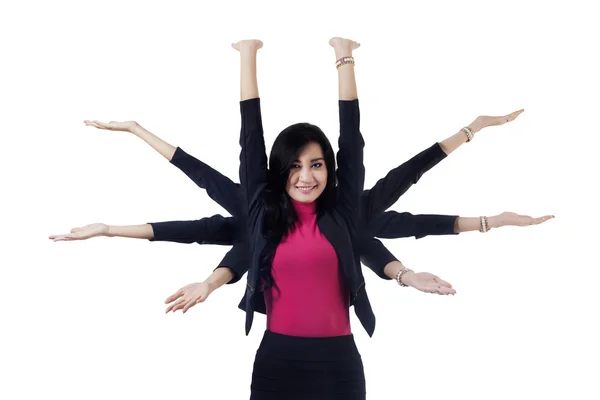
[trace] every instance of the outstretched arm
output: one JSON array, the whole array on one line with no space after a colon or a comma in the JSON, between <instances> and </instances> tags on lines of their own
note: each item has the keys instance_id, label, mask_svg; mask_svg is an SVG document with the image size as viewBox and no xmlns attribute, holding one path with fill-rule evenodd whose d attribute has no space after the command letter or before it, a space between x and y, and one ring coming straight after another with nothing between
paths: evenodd
<instances>
[{"instance_id":1,"label":"outstretched arm","mask_svg":"<svg viewBox=\"0 0 600 400\"><path fill-rule=\"evenodd\" d=\"M153 241L167 241L181 243L190 243L228 245L233 244L237 233L238 223L237 219L215 215L211 217L188 221L173 221L124 226L109 225L101 223L90 224L82 227L73 228L69 233L48 236L50 240L59 241L85 240L95 237L119 237L145 239Z\"/></svg>"},{"instance_id":2,"label":"outstretched arm","mask_svg":"<svg viewBox=\"0 0 600 400\"><path fill-rule=\"evenodd\" d=\"M169 161L171 160L175 152L176 148L156 136L134 121L129 121L121 122L113 121L106 123L95 120L87 120L83 122L88 126L92 126L99 129L117 131L123 131L131 133L138 137L144 141Z\"/></svg>"},{"instance_id":3,"label":"outstretched arm","mask_svg":"<svg viewBox=\"0 0 600 400\"><path fill-rule=\"evenodd\" d=\"M413 236L417 239L430 235L448 235L471 231L478 231L482 229L481 222L481 217L463 217L452 215L413 215L407 212L399 213L392 210L378 215L364 226L367 235L382 238L401 238ZM550 215L535 218L510 212L504 213L486 218L487 222L486 226L487 230L508 226L524 226L540 224L555 217Z\"/></svg>"},{"instance_id":4,"label":"outstretched arm","mask_svg":"<svg viewBox=\"0 0 600 400\"><path fill-rule=\"evenodd\" d=\"M209 196L229 212L233 216L239 217L240 213L240 201L239 190L236 184L230 179L206 164L188 154L179 147L175 147L167 143L150 132L134 121L120 122L112 121L108 123L104 123L99 121L85 121L86 125L95 127L99 129L119 131L127 131L142 139L174 165L182 171L200 187L206 189Z\"/></svg>"},{"instance_id":5,"label":"outstretched arm","mask_svg":"<svg viewBox=\"0 0 600 400\"><path fill-rule=\"evenodd\" d=\"M479 116L470 124L466 127L468 131L474 135L486 127L497 126L510 122L517 118L525 109L521 109L507 115L499 116ZM440 146L446 155L448 155L462 145L470 140L466 131L462 129L440 143Z\"/></svg>"},{"instance_id":6,"label":"outstretched arm","mask_svg":"<svg viewBox=\"0 0 600 400\"><path fill-rule=\"evenodd\" d=\"M171 163L183 172L200 187L206 190L209 197L219 204L233 216L237 218L242 218L241 200L242 202L239 185L235 183L229 178L203 162L190 155L178 147L172 157Z\"/></svg>"},{"instance_id":7,"label":"outstretched arm","mask_svg":"<svg viewBox=\"0 0 600 400\"><path fill-rule=\"evenodd\" d=\"M205 281L186 285L167 298L164 302L169 305L165 312L173 311L174 312L180 309L185 312L195 305L205 301L209 295L222 286L226 284L231 284L240 280L247 270L249 265L249 256L248 248L245 243L238 242L234 246L226 255L219 265Z\"/></svg>"},{"instance_id":8,"label":"outstretched arm","mask_svg":"<svg viewBox=\"0 0 600 400\"><path fill-rule=\"evenodd\" d=\"M436 143L401 165L392 170L383 178L378 181L371 190L364 191L361 201L361 218L366 224L375 216L391 207L412 185L417 183L423 174L428 171L460 146L468 141L468 136L465 131L461 130L440 143ZM473 135L487 127L502 125L517 118L525 110L519 110L510 114L496 117L482 116L477 117L467 128Z\"/></svg>"},{"instance_id":9,"label":"outstretched arm","mask_svg":"<svg viewBox=\"0 0 600 400\"><path fill-rule=\"evenodd\" d=\"M149 224L122 226L117 226L100 223L93 223L82 227L78 227L71 229L70 233L50 235L48 238L56 242L64 241L84 240L95 237L119 237L143 239L152 240L154 237L154 233L151 225Z\"/></svg>"},{"instance_id":10,"label":"outstretched arm","mask_svg":"<svg viewBox=\"0 0 600 400\"><path fill-rule=\"evenodd\" d=\"M405 268L379 240L372 238L364 237L360 242L359 249L361 257L361 262L368 267L381 278L388 280L396 279L399 272ZM456 292L449 283L430 273L424 272L416 273L412 271L408 271L402 275L401 280L403 284L424 292L442 294L455 294Z\"/></svg>"}]
</instances>

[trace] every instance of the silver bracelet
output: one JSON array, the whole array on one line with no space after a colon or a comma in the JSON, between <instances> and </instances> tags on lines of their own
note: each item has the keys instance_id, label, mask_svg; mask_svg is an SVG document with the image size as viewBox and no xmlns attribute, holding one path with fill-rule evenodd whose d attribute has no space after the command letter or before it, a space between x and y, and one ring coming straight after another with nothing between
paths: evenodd
<instances>
[{"instance_id":1,"label":"silver bracelet","mask_svg":"<svg viewBox=\"0 0 600 400\"><path fill-rule=\"evenodd\" d=\"M352 57L343 57L339 59L337 59L335 65L337 69L339 69L341 65L347 64L351 64L354 65L355 63L354 58Z\"/></svg>"},{"instance_id":2,"label":"silver bracelet","mask_svg":"<svg viewBox=\"0 0 600 400\"><path fill-rule=\"evenodd\" d=\"M396 275L396 280L398 284L402 287L408 287L408 285L404 284L401 279L404 274L412 270L409 269L403 266L403 270L402 268Z\"/></svg>"},{"instance_id":3,"label":"silver bracelet","mask_svg":"<svg viewBox=\"0 0 600 400\"><path fill-rule=\"evenodd\" d=\"M485 233L489 230L489 226L487 217L485 216L481 216L480 219L480 232Z\"/></svg>"},{"instance_id":4,"label":"silver bracelet","mask_svg":"<svg viewBox=\"0 0 600 400\"><path fill-rule=\"evenodd\" d=\"M474 136L471 130L467 127L463 127L461 130L466 133L467 138L467 142L469 142L473 140Z\"/></svg>"}]
</instances>

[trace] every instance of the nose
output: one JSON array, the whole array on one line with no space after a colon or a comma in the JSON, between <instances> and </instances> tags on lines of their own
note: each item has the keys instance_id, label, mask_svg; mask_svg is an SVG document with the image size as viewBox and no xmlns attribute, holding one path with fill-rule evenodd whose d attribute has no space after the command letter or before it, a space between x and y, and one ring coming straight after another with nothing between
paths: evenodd
<instances>
[{"instance_id":1,"label":"nose","mask_svg":"<svg viewBox=\"0 0 600 400\"><path fill-rule=\"evenodd\" d=\"M306 167L301 169L299 178L300 182L307 184L309 184L313 183L313 176L311 168L306 168Z\"/></svg>"}]
</instances>

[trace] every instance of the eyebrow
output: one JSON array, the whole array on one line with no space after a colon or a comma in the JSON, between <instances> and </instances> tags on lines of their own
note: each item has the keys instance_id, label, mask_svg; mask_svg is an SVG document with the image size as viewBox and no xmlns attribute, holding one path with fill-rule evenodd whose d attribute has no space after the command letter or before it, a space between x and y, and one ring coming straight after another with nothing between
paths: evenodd
<instances>
[{"instance_id":1,"label":"eyebrow","mask_svg":"<svg viewBox=\"0 0 600 400\"><path fill-rule=\"evenodd\" d=\"M324 161L324 158L322 157L320 158L318 158L310 160L311 163L313 163L317 161ZM298 163L302 162L299 160L294 161L297 163Z\"/></svg>"}]
</instances>

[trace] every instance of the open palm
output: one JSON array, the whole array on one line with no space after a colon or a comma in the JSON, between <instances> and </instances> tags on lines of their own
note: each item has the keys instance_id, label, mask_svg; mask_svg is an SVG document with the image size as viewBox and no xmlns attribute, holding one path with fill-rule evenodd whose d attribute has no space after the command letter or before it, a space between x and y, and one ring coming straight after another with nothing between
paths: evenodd
<instances>
[{"instance_id":1,"label":"open palm","mask_svg":"<svg viewBox=\"0 0 600 400\"><path fill-rule=\"evenodd\" d=\"M73 228L70 233L66 234L62 234L52 235L48 238L56 242L59 241L85 240L94 237L107 235L108 231L108 226L104 224L100 223L94 223L81 227Z\"/></svg>"},{"instance_id":2,"label":"open palm","mask_svg":"<svg viewBox=\"0 0 600 400\"><path fill-rule=\"evenodd\" d=\"M84 123L88 126L92 126L100 129L116 131L130 131L139 124L134 121L126 121L122 122L112 121L108 122L108 123L95 120L85 120Z\"/></svg>"},{"instance_id":3,"label":"open palm","mask_svg":"<svg viewBox=\"0 0 600 400\"><path fill-rule=\"evenodd\" d=\"M403 279L403 282L409 286L426 293L436 293L442 295L453 295L457 293L452 287L452 285L433 274L426 272L421 272L417 273L412 273L405 277L408 279Z\"/></svg>"}]
</instances>

